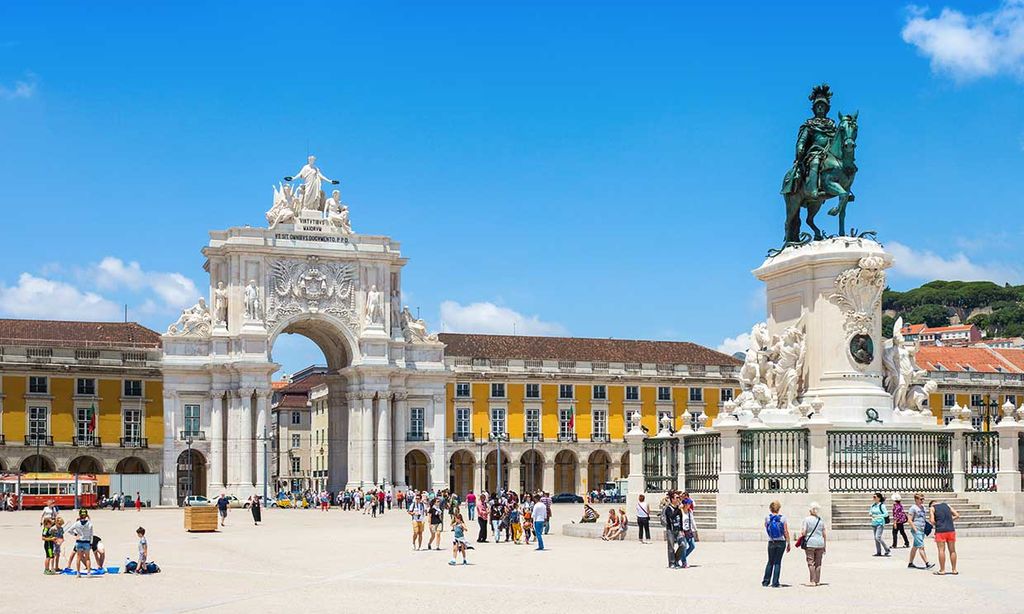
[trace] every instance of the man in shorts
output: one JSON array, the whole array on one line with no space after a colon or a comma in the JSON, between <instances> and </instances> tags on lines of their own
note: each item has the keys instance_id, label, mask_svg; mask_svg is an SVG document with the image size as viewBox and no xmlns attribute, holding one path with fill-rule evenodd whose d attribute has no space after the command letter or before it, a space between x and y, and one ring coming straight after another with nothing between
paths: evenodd
<instances>
[{"instance_id":1,"label":"man in shorts","mask_svg":"<svg viewBox=\"0 0 1024 614\"><path fill-rule=\"evenodd\" d=\"M79 512L79 519L66 530L67 534L75 536L75 543L74 547L76 564L76 571L79 577L81 576L81 565L84 561L87 575L91 572L90 550L91 550L94 536L93 527L90 521L88 511L82 508Z\"/></svg>"},{"instance_id":2,"label":"man in shorts","mask_svg":"<svg viewBox=\"0 0 1024 614\"><path fill-rule=\"evenodd\" d=\"M411 516L413 525L413 540L414 550L420 550L422 547L422 541L425 519L427 511L426 506L422 500L422 495L417 493L414 500L407 513Z\"/></svg>"},{"instance_id":3,"label":"man in shorts","mask_svg":"<svg viewBox=\"0 0 1024 614\"><path fill-rule=\"evenodd\" d=\"M228 511L229 501L228 497L222 492L217 500L216 505L220 518L220 523L222 527L224 527Z\"/></svg>"}]
</instances>

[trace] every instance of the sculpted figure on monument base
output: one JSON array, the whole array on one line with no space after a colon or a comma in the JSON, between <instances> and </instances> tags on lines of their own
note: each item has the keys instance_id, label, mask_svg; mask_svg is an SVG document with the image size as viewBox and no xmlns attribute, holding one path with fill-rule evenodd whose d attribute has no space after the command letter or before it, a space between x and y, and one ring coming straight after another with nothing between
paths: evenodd
<instances>
[{"instance_id":1,"label":"sculpted figure on monument base","mask_svg":"<svg viewBox=\"0 0 1024 614\"><path fill-rule=\"evenodd\" d=\"M377 287L374 283L368 291L364 311L364 326L383 325L384 320L383 301L383 296L381 292L377 290Z\"/></svg>"},{"instance_id":2,"label":"sculpted figure on monument base","mask_svg":"<svg viewBox=\"0 0 1024 614\"><path fill-rule=\"evenodd\" d=\"M245 289L244 295L245 311L245 318L248 320L257 320L261 319L262 309L258 287L255 280L250 280Z\"/></svg>"},{"instance_id":3,"label":"sculpted figure on monument base","mask_svg":"<svg viewBox=\"0 0 1024 614\"><path fill-rule=\"evenodd\" d=\"M214 291L214 317L213 319L214 325L226 324L228 317L228 293L224 286L224 282L218 282L216 289Z\"/></svg>"},{"instance_id":4,"label":"sculpted figure on monument base","mask_svg":"<svg viewBox=\"0 0 1024 614\"><path fill-rule=\"evenodd\" d=\"M806 387L803 371L806 352L805 336L800 322L789 327L780 335L771 336L765 323L757 323L751 330L751 344L746 354L739 376L742 392L735 401L737 407L751 411L771 408L791 410Z\"/></svg>"},{"instance_id":5,"label":"sculpted figure on monument base","mask_svg":"<svg viewBox=\"0 0 1024 614\"><path fill-rule=\"evenodd\" d=\"M929 394L937 388L937 384L928 378L928 372L918 367L915 358L919 347L917 343L909 344L902 333L903 320L901 316L894 323L891 343L883 353L883 387L893 396L893 408L897 410L926 412L925 403Z\"/></svg>"},{"instance_id":6,"label":"sculpted figure on monument base","mask_svg":"<svg viewBox=\"0 0 1024 614\"><path fill-rule=\"evenodd\" d=\"M210 334L211 320L209 309L204 298L199 296L197 303L192 307L184 309L176 322L169 327L166 334L173 336L207 336Z\"/></svg>"},{"instance_id":7,"label":"sculpted figure on monument base","mask_svg":"<svg viewBox=\"0 0 1024 614\"><path fill-rule=\"evenodd\" d=\"M403 335L406 341L411 343L436 342L438 339L436 334L428 334L426 324L424 320L414 318L407 306L401 310L401 323Z\"/></svg>"}]
</instances>

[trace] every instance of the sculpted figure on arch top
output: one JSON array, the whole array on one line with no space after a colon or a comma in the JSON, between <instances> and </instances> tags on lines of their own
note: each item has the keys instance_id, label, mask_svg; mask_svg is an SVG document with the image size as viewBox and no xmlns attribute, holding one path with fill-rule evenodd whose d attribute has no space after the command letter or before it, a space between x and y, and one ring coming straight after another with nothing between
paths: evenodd
<instances>
[{"instance_id":1,"label":"sculpted figure on arch top","mask_svg":"<svg viewBox=\"0 0 1024 614\"><path fill-rule=\"evenodd\" d=\"M316 156L310 155L307 159L307 164L302 167L295 176L288 176L283 179L288 182L298 179L302 179L301 194L299 198L300 210L311 210L324 211L325 196L321 186L325 182L338 186L339 181L327 178L316 165Z\"/></svg>"}]
</instances>

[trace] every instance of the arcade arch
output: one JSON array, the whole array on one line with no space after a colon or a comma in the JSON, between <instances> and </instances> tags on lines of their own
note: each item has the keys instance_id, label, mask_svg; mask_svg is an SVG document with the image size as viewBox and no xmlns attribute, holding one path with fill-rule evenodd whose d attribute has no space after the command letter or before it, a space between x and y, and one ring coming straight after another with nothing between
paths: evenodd
<instances>
[{"instance_id":1,"label":"arcade arch","mask_svg":"<svg viewBox=\"0 0 1024 614\"><path fill-rule=\"evenodd\" d=\"M554 463L555 465L554 485L553 494L568 493L576 494L579 489L579 484L578 459L575 453L570 450L562 450L556 455Z\"/></svg>"},{"instance_id":2,"label":"arcade arch","mask_svg":"<svg viewBox=\"0 0 1024 614\"><path fill-rule=\"evenodd\" d=\"M474 486L475 468L476 464L474 455L468 450L463 449L455 451L452 455L450 460L449 483L449 488L463 499L470 490L474 490Z\"/></svg>"}]
</instances>

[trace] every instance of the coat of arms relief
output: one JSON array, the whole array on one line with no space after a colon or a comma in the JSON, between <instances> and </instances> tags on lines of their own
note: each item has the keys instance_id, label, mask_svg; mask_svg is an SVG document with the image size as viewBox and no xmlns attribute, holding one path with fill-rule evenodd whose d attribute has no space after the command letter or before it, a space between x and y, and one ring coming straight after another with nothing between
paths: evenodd
<instances>
[{"instance_id":1,"label":"coat of arms relief","mask_svg":"<svg viewBox=\"0 0 1024 614\"><path fill-rule=\"evenodd\" d=\"M329 262L321 261L318 257L312 256L306 259L277 260L270 265L267 287L267 306L266 321L270 325L298 313L326 313L337 317L354 330L359 330L359 320L356 309L356 294L355 289L356 267L351 263Z\"/></svg>"}]
</instances>

